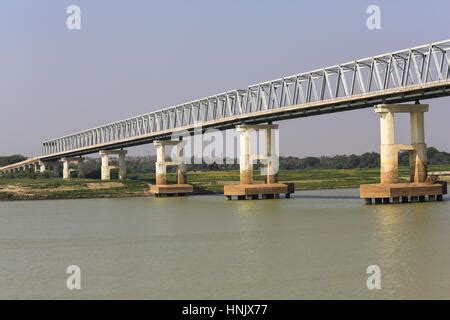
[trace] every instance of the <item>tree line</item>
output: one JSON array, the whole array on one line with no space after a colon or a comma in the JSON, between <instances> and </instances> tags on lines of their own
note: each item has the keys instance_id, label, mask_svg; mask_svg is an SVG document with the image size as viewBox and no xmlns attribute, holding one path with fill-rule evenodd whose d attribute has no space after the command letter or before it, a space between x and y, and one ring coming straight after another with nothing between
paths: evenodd
<instances>
[{"instance_id":1,"label":"tree line","mask_svg":"<svg viewBox=\"0 0 450 320\"><path fill-rule=\"evenodd\" d=\"M376 152L369 152L359 155L343 155L312 157L306 157L302 158L291 156L279 156L279 166L281 170L327 169L344 169L367 168L378 168L380 165L380 155ZM126 162L128 173L132 174L151 173L155 171L156 156L128 156ZM186 166L189 171L196 171L235 170L239 169L239 164L225 164L228 163L233 163L233 161L224 161L224 164L208 164L204 162L200 164L191 164ZM427 148L428 164L433 165L450 164L450 153L440 151L433 147ZM96 178L100 177L101 164L99 158L87 158L83 163L83 171L87 178ZM18 155L0 157L0 166L3 166L25 160L26 156ZM399 165L404 166L409 166L409 156L407 152L399 154ZM200 162L192 159L191 163ZM256 167L260 166L257 163Z\"/></svg>"}]
</instances>

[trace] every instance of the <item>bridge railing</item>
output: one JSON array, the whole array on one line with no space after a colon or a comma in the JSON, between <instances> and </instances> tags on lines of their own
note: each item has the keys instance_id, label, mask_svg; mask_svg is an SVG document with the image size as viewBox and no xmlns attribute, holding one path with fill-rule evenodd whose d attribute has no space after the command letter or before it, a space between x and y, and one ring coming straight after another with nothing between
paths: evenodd
<instances>
[{"instance_id":1,"label":"bridge railing","mask_svg":"<svg viewBox=\"0 0 450 320\"><path fill-rule=\"evenodd\" d=\"M216 95L178 105L168 108L123 120L44 142L42 146L43 155L55 154L135 137L143 136L160 131L180 128L200 122L207 122L272 109L334 99L344 97L350 97L384 90L411 86L419 84L449 79L450 59L449 53L450 47L450 39L430 44L371 57L282 78L249 86L246 90L233 90Z\"/></svg>"}]
</instances>

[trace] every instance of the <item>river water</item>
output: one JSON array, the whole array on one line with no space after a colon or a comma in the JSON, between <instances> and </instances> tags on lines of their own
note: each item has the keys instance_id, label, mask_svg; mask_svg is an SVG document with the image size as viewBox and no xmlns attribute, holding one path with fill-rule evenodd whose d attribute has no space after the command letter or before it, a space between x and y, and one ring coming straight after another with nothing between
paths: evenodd
<instances>
[{"instance_id":1,"label":"river water","mask_svg":"<svg viewBox=\"0 0 450 320\"><path fill-rule=\"evenodd\" d=\"M450 201L396 205L365 206L358 196L358 189L297 192L291 199L246 201L227 201L221 196L194 196L182 198L142 198L0 202L0 298L5 299L92 299L314 299L348 299L450 298ZM81 290L67 290L66 285L66 267L77 264L81 270ZM368 290L366 283L368 265L378 265L381 271L381 289Z\"/></svg>"}]
</instances>

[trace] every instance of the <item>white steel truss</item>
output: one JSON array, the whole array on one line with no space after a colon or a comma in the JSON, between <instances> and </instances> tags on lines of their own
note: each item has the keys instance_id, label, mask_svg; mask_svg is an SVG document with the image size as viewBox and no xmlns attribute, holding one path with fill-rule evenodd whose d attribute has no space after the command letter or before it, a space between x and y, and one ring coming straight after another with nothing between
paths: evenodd
<instances>
[{"instance_id":1,"label":"white steel truss","mask_svg":"<svg viewBox=\"0 0 450 320\"><path fill-rule=\"evenodd\" d=\"M390 89L407 87L439 81L449 81L450 59L449 55L450 39L439 42L362 59L249 86L246 90L233 90L134 117L43 142L43 155L63 154L73 150L88 149L93 146L109 144L126 139L137 138L158 132L169 131L202 123L225 121L231 117L238 117L254 113L291 106L299 106L321 101L333 100L339 98L350 98L371 93L383 92Z\"/></svg>"}]
</instances>

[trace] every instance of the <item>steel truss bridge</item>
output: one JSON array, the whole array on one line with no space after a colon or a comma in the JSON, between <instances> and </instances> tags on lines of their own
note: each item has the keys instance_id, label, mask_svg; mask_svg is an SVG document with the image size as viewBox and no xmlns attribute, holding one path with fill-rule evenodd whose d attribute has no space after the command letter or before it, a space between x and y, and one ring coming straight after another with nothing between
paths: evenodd
<instances>
[{"instance_id":1,"label":"steel truss bridge","mask_svg":"<svg viewBox=\"0 0 450 320\"><path fill-rule=\"evenodd\" d=\"M255 124L370 107L380 103L400 103L439 97L450 95L450 39L447 40L370 57L252 85L245 89L236 89L101 126L42 142L42 156L33 159L48 160L55 160L63 157L84 155L102 150L115 149L144 144L160 139L167 139L179 132L191 132L200 126L204 129L211 128L222 130L232 128L239 124Z\"/></svg>"}]
</instances>

